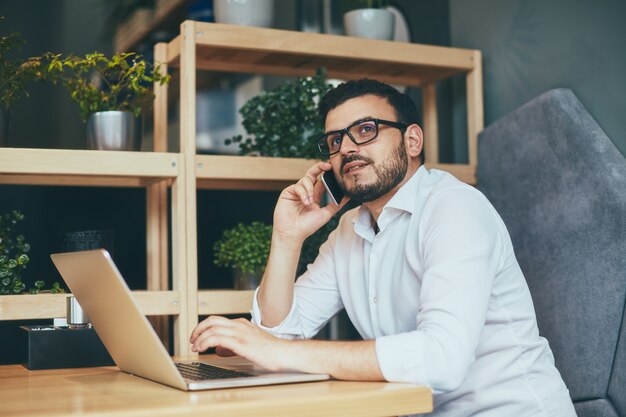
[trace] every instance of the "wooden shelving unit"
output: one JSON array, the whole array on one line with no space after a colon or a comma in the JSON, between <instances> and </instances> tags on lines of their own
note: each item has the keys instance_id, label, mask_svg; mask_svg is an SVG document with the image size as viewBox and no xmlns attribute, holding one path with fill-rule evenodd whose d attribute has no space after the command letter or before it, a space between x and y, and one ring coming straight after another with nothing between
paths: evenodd
<instances>
[{"instance_id":1,"label":"wooden shelving unit","mask_svg":"<svg viewBox=\"0 0 626 417\"><path fill-rule=\"evenodd\" d=\"M215 290L198 291L197 215L196 194L198 189L278 190L298 180L315 161L300 159L197 155L195 125L196 70L240 72L296 76L313 75L318 67L325 66L330 77L345 79L368 77L399 85L418 86L422 89L427 166L448 170L472 185L476 182L476 138L483 125L481 57L480 51L361 39L339 36L184 21L179 35L170 42L155 44L155 61L167 67L178 69L180 86L180 153L167 153L168 87L155 84L154 128L154 152L121 152L0 148L0 184L15 184L146 187L148 276L147 291L134 293L146 315L174 315L174 349L176 355L191 354L187 340L200 315L247 313L251 307L253 291ZM436 81L464 73L467 84L467 112L469 164L438 164ZM64 295L0 296L0 321L64 316ZM168 285L169 232L172 244L172 287ZM168 187L171 187L171 206L168 207ZM171 210L171 231L168 225L168 210Z\"/></svg>"},{"instance_id":2,"label":"wooden shelving unit","mask_svg":"<svg viewBox=\"0 0 626 417\"><path fill-rule=\"evenodd\" d=\"M155 61L167 67L178 68L180 103L180 137L186 187L176 198L187 201L185 220L185 240L177 245L186 249L182 255L184 262L174 262L181 268L177 273L187 277L186 302L189 332L195 327L197 315L235 313L244 313L250 310L252 292L198 291L197 257L196 200L197 189L279 190L298 180L315 161L298 159L196 155L196 125L195 98L197 87L196 70L298 76L313 75L318 67L325 67L332 78L349 79L368 77L394 84L421 87L423 94L424 129L426 136L427 165L450 171L467 183L476 184L477 136L483 125L481 53L475 50L370 40L340 36L187 21L182 23L180 34L170 42L155 44ZM438 81L464 73L466 79L469 164L438 164L438 147L436 85ZM166 88L156 89L155 124L155 144L167 144L167 114L168 92Z\"/></svg>"}]
</instances>

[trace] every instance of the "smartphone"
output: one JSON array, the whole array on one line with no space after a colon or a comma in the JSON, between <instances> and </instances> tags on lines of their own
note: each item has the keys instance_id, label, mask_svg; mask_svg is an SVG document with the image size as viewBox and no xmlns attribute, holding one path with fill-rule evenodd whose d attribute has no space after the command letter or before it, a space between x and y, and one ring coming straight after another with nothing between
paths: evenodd
<instances>
[{"instance_id":1,"label":"smartphone","mask_svg":"<svg viewBox=\"0 0 626 417\"><path fill-rule=\"evenodd\" d=\"M342 200L345 194L343 190L339 184L332 170L328 171L325 171L321 178L326 190L334 204L338 206Z\"/></svg>"}]
</instances>

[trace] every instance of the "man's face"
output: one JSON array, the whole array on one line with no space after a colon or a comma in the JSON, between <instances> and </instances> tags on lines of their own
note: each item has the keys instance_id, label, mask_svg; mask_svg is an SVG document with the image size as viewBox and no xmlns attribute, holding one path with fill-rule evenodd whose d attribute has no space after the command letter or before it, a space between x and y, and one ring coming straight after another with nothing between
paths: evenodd
<instances>
[{"instance_id":1,"label":"man's face","mask_svg":"<svg viewBox=\"0 0 626 417\"><path fill-rule=\"evenodd\" d=\"M331 156L330 162L337 177L341 178L347 197L362 202L373 201L385 195L395 188L405 177L408 167L408 159L402 134L399 129L386 125L380 124L377 137L372 141L358 146L345 134L343 138L340 152ZM397 120L394 110L384 98L372 95L367 95L346 101L329 112L326 119L325 132L343 129L356 121L370 117L392 121Z\"/></svg>"}]
</instances>

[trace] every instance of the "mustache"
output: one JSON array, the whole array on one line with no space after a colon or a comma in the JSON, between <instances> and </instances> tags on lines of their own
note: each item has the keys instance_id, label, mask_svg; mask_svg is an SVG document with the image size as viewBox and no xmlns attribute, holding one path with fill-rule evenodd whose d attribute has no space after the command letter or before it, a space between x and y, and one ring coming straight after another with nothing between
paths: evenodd
<instances>
[{"instance_id":1,"label":"mustache","mask_svg":"<svg viewBox=\"0 0 626 417\"><path fill-rule=\"evenodd\" d=\"M346 164L356 161L360 161L364 162L368 164L373 164L374 162L373 160L367 157L356 154L351 154L347 156L341 161L341 171L342 173Z\"/></svg>"}]
</instances>

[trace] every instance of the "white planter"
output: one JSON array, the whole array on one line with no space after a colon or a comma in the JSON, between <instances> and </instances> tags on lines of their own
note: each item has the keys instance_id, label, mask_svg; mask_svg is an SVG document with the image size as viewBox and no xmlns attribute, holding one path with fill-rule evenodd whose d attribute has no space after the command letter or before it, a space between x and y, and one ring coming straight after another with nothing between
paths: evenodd
<instances>
[{"instance_id":1,"label":"white planter","mask_svg":"<svg viewBox=\"0 0 626 417\"><path fill-rule=\"evenodd\" d=\"M271 27L274 13L274 0L214 0L214 14L216 23L222 23L246 26L267 27Z\"/></svg>"},{"instance_id":2,"label":"white planter","mask_svg":"<svg viewBox=\"0 0 626 417\"><path fill-rule=\"evenodd\" d=\"M393 13L384 9L357 9L344 14L344 27L347 35L357 37L382 40L392 40L394 36L395 17Z\"/></svg>"}]
</instances>

